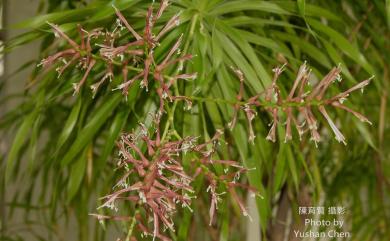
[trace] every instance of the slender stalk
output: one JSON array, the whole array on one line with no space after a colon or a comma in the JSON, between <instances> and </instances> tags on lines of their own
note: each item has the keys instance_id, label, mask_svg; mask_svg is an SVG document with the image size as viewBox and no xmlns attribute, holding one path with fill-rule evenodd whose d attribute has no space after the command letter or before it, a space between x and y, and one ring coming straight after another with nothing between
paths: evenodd
<instances>
[{"instance_id":1,"label":"slender stalk","mask_svg":"<svg viewBox=\"0 0 390 241\"><path fill-rule=\"evenodd\" d=\"M127 65L126 67L128 70L132 70L138 73L140 73L144 71L144 69L135 67L130 65ZM91 57L96 60L105 60L100 56L95 54L91 54ZM122 66L124 65L120 62L114 61L112 61L112 65L113 64L117 66ZM168 79L172 78L172 77L168 75L164 75L164 77ZM150 70L149 73L152 74L153 74L153 71Z\"/></svg>"},{"instance_id":2,"label":"slender stalk","mask_svg":"<svg viewBox=\"0 0 390 241\"><path fill-rule=\"evenodd\" d=\"M189 45L192 40L194 34L195 28L198 18L198 14L196 14L192 17L191 22L191 24L189 32L188 37L186 40L183 51L182 50L183 54L188 52ZM174 127L174 114L177 106L178 100L174 100L174 101L170 115L168 115L168 120L166 123L162 137L162 141L163 140L165 139L167 134L170 127L170 126ZM178 86L176 80L173 85L174 87L174 92L177 97L179 95L179 91ZM178 69L182 69L183 64L183 60L179 62L179 67L176 71L177 74L178 70Z\"/></svg>"},{"instance_id":3,"label":"slender stalk","mask_svg":"<svg viewBox=\"0 0 390 241\"><path fill-rule=\"evenodd\" d=\"M131 220L131 223L126 237L125 241L130 241L130 239L132 235L136 222L136 215L138 215L140 211L138 210L140 209L136 209L134 214Z\"/></svg>"},{"instance_id":4,"label":"slender stalk","mask_svg":"<svg viewBox=\"0 0 390 241\"><path fill-rule=\"evenodd\" d=\"M263 102L259 102L259 106L266 107L264 108L271 107L277 107L281 108L292 107L315 106L320 106L324 104L322 101L312 100L310 101L300 102L288 101L282 102L279 104L265 101ZM198 96L188 96L187 98L191 100L194 100L202 102L208 102L221 103L230 105L234 105L238 104L242 106L246 105L248 103L241 101L231 101L219 98L200 97Z\"/></svg>"}]
</instances>

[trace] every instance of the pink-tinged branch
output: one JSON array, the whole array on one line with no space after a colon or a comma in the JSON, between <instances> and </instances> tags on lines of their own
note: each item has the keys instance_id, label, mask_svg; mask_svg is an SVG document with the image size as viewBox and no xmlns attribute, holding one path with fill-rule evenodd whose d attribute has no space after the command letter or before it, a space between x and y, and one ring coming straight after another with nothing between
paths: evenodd
<instances>
[{"instance_id":1,"label":"pink-tinged branch","mask_svg":"<svg viewBox=\"0 0 390 241\"><path fill-rule=\"evenodd\" d=\"M154 39L157 41L159 41L162 37L164 35L168 32L175 27L177 27L180 23L180 19L179 14L177 14L172 17L163 28L158 34L156 38Z\"/></svg>"},{"instance_id":2,"label":"pink-tinged branch","mask_svg":"<svg viewBox=\"0 0 390 241\"><path fill-rule=\"evenodd\" d=\"M283 99L277 81L284 69L284 65L273 69L274 75L271 86L265 89L265 91L257 94L244 101L242 99L242 89L243 75L232 67L240 82L240 90L236 97L239 102L233 105L234 111L233 120L227 125L233 128L237 118L237 110L241 107L246 114L248 122L249 140L253 142L254 134L252 124L254 116L251 111L253 107L262 107L271 114L273 121L266 139L275 142L276 140L276 129L278 124L282 123L282 118L285 117L285 122L286 128L284 142L292 140L292 125L294 125L299 135L300 141L304 131L302 127L307 124L312 139L316 145L321 139L318 129L316 116L313 114L312 109L317 109L327 121L330 127L335 134L338 142L346 143L345 138L341 133L332 120L325 109L326 106L339 108L351 113L364 122L371 123L366 117L355 111L341 104L354 90L362 89L367 86L372 78L365 80L345 91L330 98L325 98L325 94L331 84L337 80L341 81L341 67L335 67L314 86L312 89L305 93L306 86L309 86L309 79L311 72L304 62L300 67L292 86L287 96ZM305 120L301 124L296 121L301 119Z\"/></svg>"},{"instance_id":3,"label":"pink-tinged branch","mask_svg":"<svg viewBox=\"0 0 390 241\"><path fill-rule=\"evenodd\" d=\"M73 95L75 95L75 94L79 93L81 87L85 82L91 70L92 69L96 62L96 60L92 59L89 64L85 73L84 74L84 75L80 82L74 85L74 91Z\"/></svg>"},{"instance_id":4,"label":"pink-tinged branch","mask_svg":"<svg viewBox=\"0 0 390 241\"><path fill-rule=\"evenodd\" d=\"M319 106L319 110L325 118L329 124L331 128L335 135L336 140L339 142L341 142L345 145L346 145L345 138L343 135L336 126L326 111L324 107L325 106Z\"/></svg>"},{"instance_id":5,"label":"pink-tinged branch","mask_svg":"<svg viewBox=\"0 0 390 241\"><path fill-rule=\"evenodd\" d=\"M79 50L80 48L80 46L65 34L57 25L47 22L54 30L57 34L66 40L75 50Z\"/></svg>"},{"instance_id":6,"label":"pink-tinged branch","mask_svg":"<svg viewBox=\"0 0 390 241\"><path fill-rule=\"evenodd\" d=\"M167 0L161 0L159 7L159 8L153 19L153 24L157 23L156 22L162 15L165 10L169 5L169 1Z\"/></svg>"},{"instance_id":7,"label":"pink-tinged branch","mask_svg":"<svg viewBox=\"0 0 390 241\"><path fill-rule=\"evenodd\" d=\"M372 125L372 123L368 118L361 114L349 108L344 105L343 105L338 102L332 102L332 105L336 107L344 110L351 113L357 117L360 121L365 122L371 125Z\"/></svg>"},{"instance_id":8,"label":"pink-tinged branch","mask_svg":"<svg viewBox=\"0 0 390 241\"><path fill-rule=\"evenodd\" d=\"M126 27L133 35L137 40L141 40L142 38L130 25L127 21L126 19L118 9L113 5L112 6L115 10L115 12L118 17L121 21Z\"/></svg>"}]
</instances>

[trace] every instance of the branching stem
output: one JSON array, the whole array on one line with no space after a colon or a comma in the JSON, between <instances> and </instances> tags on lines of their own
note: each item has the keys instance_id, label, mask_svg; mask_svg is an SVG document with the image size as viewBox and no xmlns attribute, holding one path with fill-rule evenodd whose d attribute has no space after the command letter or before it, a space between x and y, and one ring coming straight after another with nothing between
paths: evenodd
<instances>
[{"instance_id":1,"label":"branching stem","mask_svg":"<svg viewBox=\"0 0 390 241\"><path fill-rule=\"evenodd\" d=\"M165 139L167 134L170 127L174 127L174 114L177 106L178 100L176 99L173 104L172 109L170 113L168 113L168 120L166 123L162 137L162 141L163 140ZM198 14L196 14L192 17L191 22L191 24L189 32L188 37L186 40L183 51L183 54L187 52L190 43L192 39L194 34L195 28L198 18ZM178 86L176 80L173 85L174 87L174 93L177 97L179 95L179 91ZM179 66L176 71L177 73L179 69L181 69L183 65L183 61L179 61ZM178 135L176 131L174 131L177 135Z\"/></svg>"}]
</instances>

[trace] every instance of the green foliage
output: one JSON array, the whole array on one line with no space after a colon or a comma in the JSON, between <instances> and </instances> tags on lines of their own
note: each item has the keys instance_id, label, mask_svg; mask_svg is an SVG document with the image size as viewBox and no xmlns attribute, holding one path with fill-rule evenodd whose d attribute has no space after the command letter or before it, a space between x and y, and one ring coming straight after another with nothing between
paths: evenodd
<instances>
[{"instance_id":1,"label":"green foliage","mask_svg":"<svg viewBox=\"0 0 390 241\"><path fill-rule=\"evenodd\" d=\"M310 189L312 205L345 206L349 215L344 218L352 225L353 240L388 240L390 236L389 189L390 151L385 148L390 136L388 130L388 105L390 49L390 1L338 1L316 0L311 1L195 0L174 0L159 25L180 11L181 24L164 38L155 54L156 59L162 59L164 53L183 32L184 49L197 56L185 67L187 72L198 72L198 78L192 82L180 82L178 90L189 95L218 100L234 101L240 84L228 67L234 66L242 70L246 78L244 96L252 96L271 84L272 67L288 62L286 73L279 84L286 90L290 88L300 64L306 60L312 68L315 75L320 79L334 65L341 65L345 79L337 86L344 89L375 74L374 82L363 95L351 96L347 105L364 113L373 121L373 126L365 126L343 111L331 113L349 141L346 147L335 141L331 134L325 135L318 149L305 137L300 143L298 136L291 142L273 144L265 140L271 118L263 111L253 123L257 137L253 145L247 142L247 126L244 116L239 116L237 127L225 136L229 147L218 155L239 160L248 168L257 168L247 174L248 182L259 190L261 196L256 199L263 239L272 239L273 210L279 208L281 194L288 193L291 208L296 207L304 189ZM1 195L7 198L6 208L11 215L14 208L26 211L26 227L35 222L49 230L47 235L35 235L36 240L57 240L64 231L58 232L62 220L77 217L80 240L106 240L104 232L95 219L88 217L88 213L95 212L96 200L108 192L116 181L115 163L116 153L115 142L121 133L136 128L138 122L147 120L149 111L156 108L157 98L137 88L131 88L126 102L119 92L112 91L121 81L116 79L102 87L94 98L86 85L77 96L72 96L72 84L83 77L78 71L69 69L58 79L53 69L47 73L33 74L32 87L24 93L23 102L7 113L0 115L0 133L13 137L7 153L2 153L2 173L5 189ZM88 29L99 27L110 28L116 17L112 4L118 7L137 31L143 29L146 10L151 1L120 0L112 1L95 0L84 4L80 1L48 1L50 12L16 25L29 31L7 42L5 50L9 51L31 41L42 40L41 56L37 56L36 63L49 54L64 47L60 44L51 44L56 42L46 22L56 23L72 37L77 36L77 23ZM180 227L177 233L172 235L173 240L186 240L190 236L195 240L242 240L245 235L245 227L234 203L230 201L219 208L216 226L208 227L208 221L203 218L207 213L207 197L199 193L199 201L194 206L195 213L179 212L176 217ZM195 101L192 112L174 111L174 128L181 135L200 135L205 140L231 120L233 109L224 102ZM18 241L18 234L12 231L13 220L10 214L1 238ZM7 186L16 181L28 185L18 188L15 197L7 197ZM87 81L92 84L104 74L104 66L97 66ZM129 222L116 226L117 230L128 232ZM31 215L31 207L36 207L39 215ZM134 213L133 207L126 207L127 213ZM180 110L184 107L180 102L176 108ZM12 76L6 84L12 84ZM8 102L1 99L0 104Z\"/></svg>"}]
</instances>

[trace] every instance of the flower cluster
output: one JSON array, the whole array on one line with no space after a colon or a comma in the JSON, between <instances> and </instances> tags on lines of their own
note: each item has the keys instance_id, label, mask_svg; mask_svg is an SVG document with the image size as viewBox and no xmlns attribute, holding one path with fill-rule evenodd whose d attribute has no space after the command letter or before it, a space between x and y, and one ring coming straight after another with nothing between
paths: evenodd
<instances>
[{"instance_id":1,"label":"flower cluster","mask_svg":"<svg viewBox=\"0 0 390 241\"><path fill-rule=\"evenodd\" d=\"M219 160L217 150L223 131L218 129L213 138L200 144L198 138L190 136L183 137L167 134L170 128L165 127L164 134L160 135L161 120L169 103L178 100L184 100L189 108L192 104L192 97L180 96L176 88L174 92L170 89L180 79L196 79L196 73L182 73L183 62L191 59L193 55L181 53L180 47L183 40L183 34L178 38L161 61L157 62L154 53L164 35L179 24L179 15L175 15L163 26L159 27L157 23L168 5L168 0L162 0L156 12L151 5L146 14L145 27L142 34L134 30L120 11L113 6L118 18L111 31L98 28L89 32L78 26L78 32L80 40L79 44L63 32L59 26L49 23L57 36L65 40L71 46L42 60L43 67L55 66L59 77L70 66L74 65L84 70L81 80L74 84L74 94L78 93L85 84L98 61L104 63L105 71L100 80L90 84L94 97L98 90L107 80L112 81L116 73L120 73L123 81L113 90L121 90L123 95L127 97L130 88L139 82L139 87L148 91L151 85L159 101L159 107L154 116L154 126L149 129L140 123L140 131L122 135L118 141L119 157L118 166L124 173L109 195L102 197L103 203L99 208L109 208L117 211L117 202L128 202L144 212L134 215L135 225L143 234L164 240L171 240L160 231L168 229L174 232L175 226L172 218L180 207L191 209L192 200L196 198L192 183L195 178L204 178L208 184L206 192L210 194L209 224L212 226L220 198L228 192L246 217L248 213L235 188L242 188L256 194L256 189L240 182L240 175L250 170L231 160ZM287 96L283 97L277 82L285 66L275 68L271 86L261 93L244 100L244 75L240 70L232 68L241 83L234 105L234 115L229 125L231 129L235 127L240 109L244 112L248 123L249 141L254 142L255 134L252 123L257 114L256 108L261 107L270 113L273 121L266 139L276 142L276 127L285 115L285 142L292 139L292 129L294 125L297 130L300 138L306 131L310 132L312 140L317 144L320 140L317 121L312 109L318 109L330 125L338 141L345 143L344 137L326 111L325 107L333 107L342 109L353 114L361 120L370 123L363 115L342 104L350 93L369 84L370 79L365 80L351 88L330 98L324 97L327 90L334 81L341 80L339 67L334 68L312 88L308 87L311 72L304 63L300 68L292 87ZM130 216L92 214L100 220L108 219L115 220L131 220ZM183 158L190 159L189 167L183 165ZM223 166L223 173L217 172L216 166ZM127 31L129 35L122 36L123 31ZM130 240L136 240L133 235Z\"/></svg>"},{"instance_id":2,"label":"flower cluster","mask_svg":"<svg viewBox=\"0 0 390 241\"><path fill-rule=\"evenodd\" d=\"M141 124L141 131L137 134L124 134L118 143L119 153L119 166L125 172L114 187L114 192L102 198L104 202L99 208L108 207L117 211L116 203L120 201L127 201L134 203L145 211L146 220L153 220L153 231L150 231L149 224L140 217L137 217L137 226L143 235L149 235L162 240L171 240L160 232L161 227L174 231L174 225L172 217L179 207L191 209L191 200L196 197L191 182L197 177L203 175L209 184L207 191L211 195L210 216L210 226L212 222L221 197L225 192L217 193L218 185L224 186L241 209L244 216L249 214L235 190L236 187L244 188L256 193L255 189L239 182L240 174L249 170L231 160L222 160L214 159L216 150L223 131L218 130L212 139L199 145L196 137L186 137L181 139L161 141L150 137L154 133L149 133L145 126ZM130 220L128 216L109 216L93 214L99 219ZM184 155L190 157L191 168L184 169L182 161ZM224 174L218 175L214 170L214 165L225 165ZM144 152L140 147L144 146Z\"/></svg>"},{"instance_id":3,"label":"flower cluster","mask_svg":"<svg viewBox=\"0 0 390 241\"><path fill-rule=\"evenodd\" d=\"M321 139L318 130L317 119L313 113L313 109L317 109L326 120L334 133L337 141L346 144L345 138L328 114L325 107L333 107L341 109L351 113L363 122L371 123L365 116L347 107L343 103L352 91L361 89L363 92L363 88L369 84L372 77L359 83L347 90L329 98L325 98L325 94L331 84L337 81L341 81L341 67L335 67L313 87L311 88L309 80L311 72L305 63L300 67L296 78L291 89L285 98L282 97L280 88L277 82L284 69L285 65L273 69L274 75L271 86L267 88L262 92L250 98L246 101L242 101L244 84L244 77L241 71L233 68L240 81L240 89L237 98L238 102L234 107L234 113L233 120L229 123L229 127L233 128L236 124L238 112L240 108L245 112L249 127L249 141L253 141L255 137L252 125L252 121L256 115L255 107L262 107L271 114L272 120L271 127L266 139L275 142L276 140L276 127L281 121L281 113L284 113L286 117L285 122L285 137L284 141L286 142L292 139L292 126L295 126L300 139L306 131L310 131L311 139L317 144ZM293 112L297 112L296 116Z\"/></svg>"},{"instance_id":4,"label":"flower cluster","mask_svg":"<svg viewBox=\"0 0 390 241\"><path fill-rule=\"evenodd\" d=\"M82 78L78 83L74 83L74 93L78 93L81 87L85 82L91 70L96 63L96 60L92 56L92 51L91 40L99 37L102 33L100 29L96 29L90 32L86 31L79 25L78 28L81 41L82 43L78 44L63 32L58 26L54 24L48 23L53 29L56 37L62 38L66 40L70 46L70 48L60 51L55 54L43 59L39 65L41 65L44 67L49 67L53 65L57 62L59 62L63 65L56 68L59 78L67 68L73 64L75 64L85 70L85 72Z\"/></svg>"},{"instance_id":5,"label":"flower cluster","mask_svg":"<svg viewBox=\"0 0 390 241\"><path fill-rule=\"evenodd\" d=\"M55 65L59 77L69 67L73 65L84 70L84 75L78 83L74 83L74 94L78 93L85 84L94 67L98 62L102 62L106 68L103 77L90 85L94 96L98 90L107 80L112 81L116 72L120 73L123 80L114 90L121 90L123 95L127 96L130 88L139 80L139 86L147 91L152 84L159 99L159 108L154 117L155 129L151 132L142 124L139 133L123 134L118 142L119 156L118 165L124 174L113 188L114 192L102 198L103 203L99 208L109 208L118 211L117 203L121 201L128 202L135 204L137 210L144 210L143 214L136 212L133 218L136 222L136 226L143 235L147 235L164 240L171 240L160 232L166 229L174 230L174 224L172 218L179 207L191 209L191 200L196 197L191 183L195 178L203 176L209 184L206 191L210 194L210 225L212 224L219 203L223 194L216 191L222 188L229 191L245 216L249 215L244 205L236 191L237 187L247 189L255 193L255 189L239 182L240 174L249 170L231 160L215 160L217 145L223 133L218 130L212 139L199 145L196 137L176 137L160 135L161 120L166 104L175 100L184 100L189 108L193 104L190 98L172 93L171 88L178 79L196 79L196 73L186 74L179 74L183 66L183 62L192 58L191 54L182 54L180 48L184 36L180 36L158 64L154 57L154 52L163 36L179 24L179 16L175 14L158 32L154 31L157 22L168 5L168 1L162 0L155 14L152 6L147 10L145 26L142 34L137 33L118 9L114 8L118 18L112 30L94 29L90 33L79 26L80 45L62 31L59 26L49 23L55 32L55 36L64 39L70 47L42 60L41 65L47 68ZM133 219L129 216L91 214L100 220L106 219L128 221ZM184 156L191 157L191 167L188 171L184 169L182 160ZM224 174L217 174L214 165L224 165ZM126 40L122 35L125 30L132 35ZM168 71L175 74L170 76L165 75ZM148 224L150 219L154 225ZM130 240L136 240L133 235ZM176 71L171 70L177 67Z\"/></svg>"},{"instance_id":6,"label":"flower cluster","mask_svg":"<svg viewBox=\"0 0 390 241\"><path fill-rule=\"evenodd\" d=\"M75 65L85 70L83 77L78 83L74 83L74 94L77 94L86 81L97 61L102 61L106 67L106 73L100 80L90 85L94 96L102 84L107 80L111 81L114 77L114 66L119 69L123 79L122 83L113 90L120 90L127 97L129 88L137 81L140 80L140 87L148 91L150 78L155 81L156 91L160 99L160 111L163 111L162 106L165 99L171 101L176 98L180 99L181 97L173 97L169 88L179 79L196 79L196 73L186 74L177 74L169 77L164 74L167 69L178 65L179 70L175 72L181 71L183 62L192 58L191 54L182 55L180 50L180 46L182 42L182 36L177 39L175 43L160 63L156 63L154 56L155 49L164 35L180 24L179 15L175 15L162 27L157 31L154 30L158 20L162 15L168 4L168 0L162 0L155 14L151 5L149 8L146 17L145 27L142 35L136 32L117 8L113 7L118 18L112 30L94 29L90 33L79 26L79 36L81 43L79 44L63 32L56 24L48 23L53 29L55 36L64 39L71 47L56 53L42 60L40 64L44 67L57 66L58 78L70 65ZM122 33L126 30L132 35L123 41Z\"/></svg>"}]
</instances>

